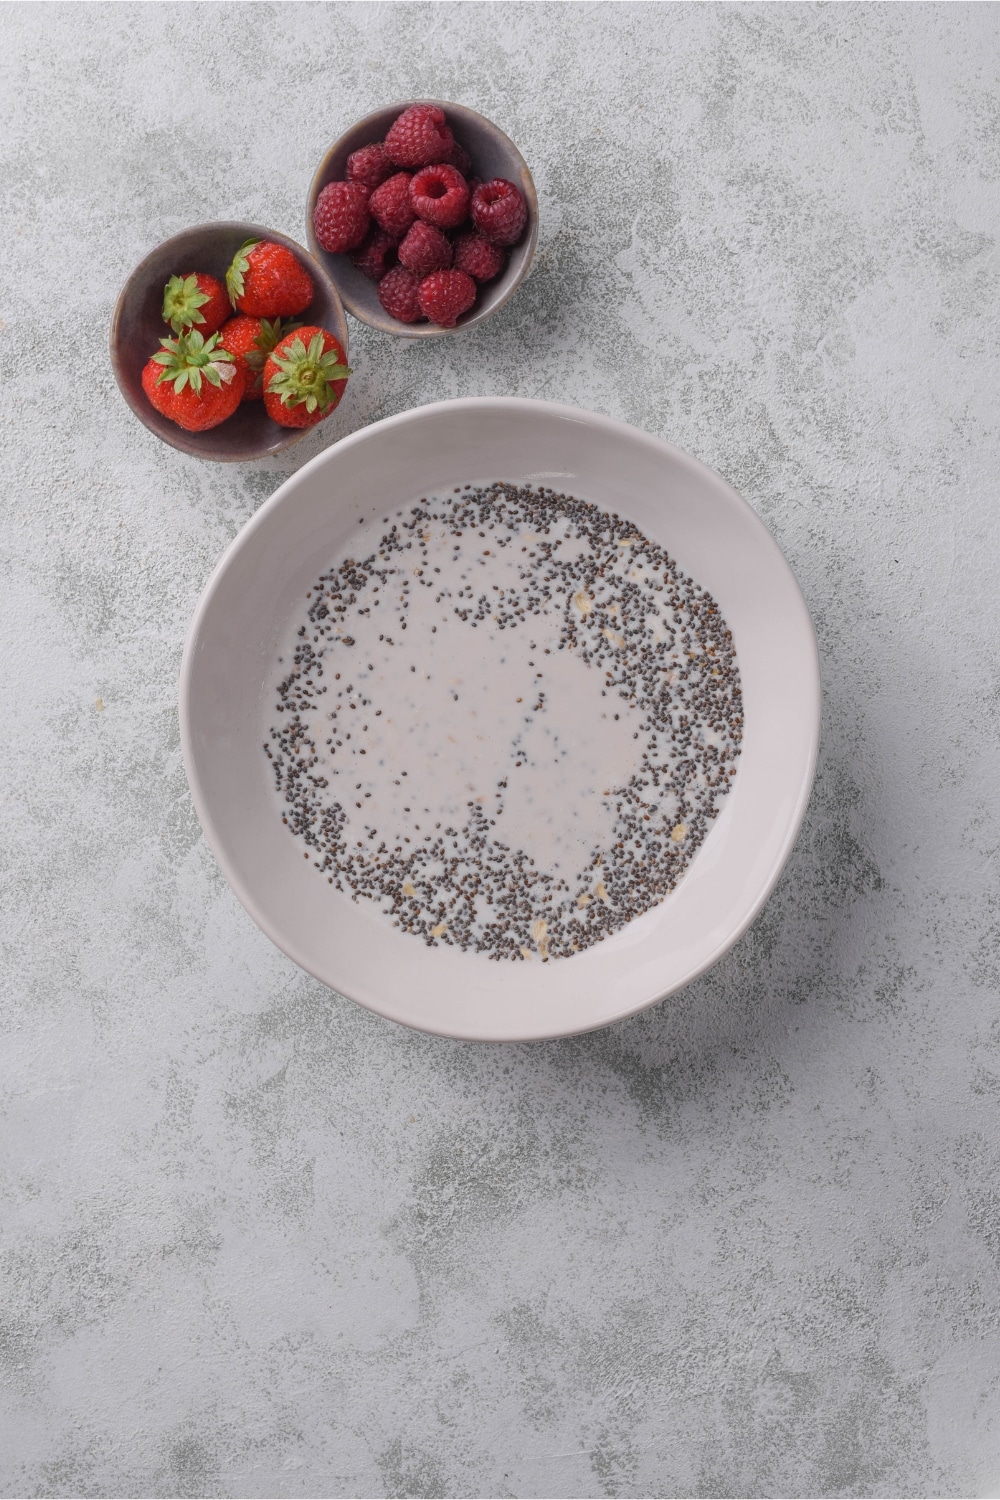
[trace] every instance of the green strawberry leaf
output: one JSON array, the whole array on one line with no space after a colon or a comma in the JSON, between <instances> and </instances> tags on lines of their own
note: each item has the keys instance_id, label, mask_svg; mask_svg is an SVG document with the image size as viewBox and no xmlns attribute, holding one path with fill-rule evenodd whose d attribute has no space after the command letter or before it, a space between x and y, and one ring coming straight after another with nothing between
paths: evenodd
<instances>
[{"instance_id":1,"label":"green strawberry leaf","mask_svg":"<svg viewBox=\"0 0 1000 1500\"><path fill-rule=\"evenodd\" d=\"M211 299L199 289L196 274L183 278L176 275L171 277L165 286L162 308L163 318L178 335L185 329L205 322L204 315L198 310Z\"/></svg>"},{"instance_id":2,"label":"green strawberry leaf","mask_svg":"<svg viewBox=\"0 0 1000 1500\"><path fill-rule=\"evenodd\" d=\"M236 253L226 273L225 281L231 304L237 309L238 299L244 294L244 278L249 268L249 251L261 241L251 237L244 242Z\"/></svg>"},{"instance_id":3,"label":"green strawberry leaf","mask_svg":"<svg viewBox=\"0 0 1000 1500\"><path fill-rule=\"evenodd\" d=\"M179 394L188 384L196 394L200 394L203 374L213 385L220 385L220 376L216 367L219 361L233 361L232 353L218 346L219 333L214 334L206 341L198 330L191 330L173 339L161 339L162 349L152 357L153 361L164 366L156 384L173 382L175 392Z\"/></svg>"},{"instance_id":4,"label":"green strawberry leaf","mask_svg":"<svg viewBox=\"0 0 1000 1500\"><path fill-rule=\"evenodd\" d=\"M292 321L283 322L280 317L272 321L261 319L261 330L254 340L254 347L244 355L244 360L248 368L255 371L262 370L267 358L282 339L303 325Z\"/></svg>"},{"instance_id":5,"label":"green strawberry leaf","mask_svg":"<svg viewBox=\"0 0 1000 1500\"><path fill-rule=\"evenodd\" d=\"M304 404L309 415L319 409L325 414L337 403L338 396L333 387L334 382L347 378L352 372L348 366L342 363L335 348L323 353L323 334L317 333L311 339L307 348L301 338L297 338L279 354L271 355L277 370L268 383L267 392L279 395L284 406L293 407Z\"/></svg>"},{"instance_id":6,"label":"green strawberry leaf","mask_svg":"<svg viewBox=\"0 0 1000 1500\"><path fill-rule=\"evenodd\" d=\"M267 354L271 353L278 343L289 334L302 326L299 321L284 321L279 317L271 321L263 318L261 331L255 341L256 345Z\"/></svg>"}]
</instances>

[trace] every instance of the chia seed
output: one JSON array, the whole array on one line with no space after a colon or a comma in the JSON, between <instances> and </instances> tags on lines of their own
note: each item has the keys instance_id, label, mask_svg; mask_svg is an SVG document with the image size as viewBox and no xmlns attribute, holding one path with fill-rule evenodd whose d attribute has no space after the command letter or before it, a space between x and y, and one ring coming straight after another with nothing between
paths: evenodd
<instances>
[{"instance_id":1,"label":"chia seed","mask_svg":"<svg viewBox=\"0 0 1000 1500\"><path fill-rule=\"evenodd\" d=\"M330 567L306 594L304 616L294 623L291 663L277 685L276 719L263 746L283 805L282 819L322 877L339 891L374 902L398 928L433 946L450 946L501 961L566 958L603 940L670 895L689 866L733 784L743 733L742 695L733 638L715 600L629 522L564 493L498 481L426 499L383 520L380 538L361 560L349 556ZM452 813L434 821L431 792L405 749L387 740L400 695L377 701L381 657L443 694L438 664L455 621L506 651L515 631L526 677L503 770ZM548 704L561 696L570 660L586 667L589 698L610 700L599 710L608 744L631 747L606 785L587 793L599 802L606 836L547 860L501 836L523 782L508 779L521 771L541 777L574 765ZM447 684L447 709L469 695L464 678ZM376 774L399 801L391 816L377 794ZM431 728L443 736L449 727L443 708ZM551 826L563 822L546 806Z\"/></svg>"}]
</instances>

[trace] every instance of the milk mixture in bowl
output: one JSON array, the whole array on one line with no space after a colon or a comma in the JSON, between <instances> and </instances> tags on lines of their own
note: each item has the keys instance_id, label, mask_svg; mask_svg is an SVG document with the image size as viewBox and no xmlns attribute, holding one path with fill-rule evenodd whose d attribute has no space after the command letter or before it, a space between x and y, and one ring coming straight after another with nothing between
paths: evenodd
<instances>
[{"instance_id":1,"label":"milk mixture in bowl","mask_svg":"<svg viewBox=\"0 0 1000 1500\"><path fill-rule=\"evenodd\" d=\"M597 943L670 894L701 844L735 778L744 724L734 640L716 603L660 547L616 515L554 490L494 481L428 497L359 529L350 554L333 560L308 592L279 658L275 688L267 697L266 753L273 769L281 817L321 876L337 889L374 902L394 925L432 945L453 946L499 960L562 959Z\"/></svg>"}]
</instances>

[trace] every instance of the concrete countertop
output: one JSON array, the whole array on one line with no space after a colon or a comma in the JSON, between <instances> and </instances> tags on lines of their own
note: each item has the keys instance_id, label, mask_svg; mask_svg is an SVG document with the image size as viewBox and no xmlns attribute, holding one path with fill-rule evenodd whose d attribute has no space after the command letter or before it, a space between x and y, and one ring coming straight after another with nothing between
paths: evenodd
<instances>
[{"instance_id":1,"label":"concrete countertop","mask_svg":"<svg viewBox=\"0 0 1000 1500\"><path fill-rule=\"evenodd\" d=\"M0 1484L4 1495L364 1496L993 1495L1000 1480L1000 901L997 894L1000 655L997 626L1000 322L1000 6L801 5L5 5L0 13L0 369L3 375L4 935L0 1236ZM713 973L639 1019L574 1041L501 1048L435 1041L383 1022L310 981L261 936L223 882L194 818L178 749L175 685L185 630L203 583L226 543L288 473L337 437L390 413L442 397L499 392L572 401L662 435L724 473L756 508L790 559L817 624L825 686L824 748L811 810L785 877L752 931ZM134 419L114 386L105 349L110 311L125 274L158 240L203 219L251 219L304 239L303 206L314 165L347 124L382 103L422 95L467 102L507 130L536 174L542 226L534 274L497 318L465 337L405 345L351 323L353 378L340 412L288 454L253 466L212 466L168 449Z\"/></svg>"}]
</instances>

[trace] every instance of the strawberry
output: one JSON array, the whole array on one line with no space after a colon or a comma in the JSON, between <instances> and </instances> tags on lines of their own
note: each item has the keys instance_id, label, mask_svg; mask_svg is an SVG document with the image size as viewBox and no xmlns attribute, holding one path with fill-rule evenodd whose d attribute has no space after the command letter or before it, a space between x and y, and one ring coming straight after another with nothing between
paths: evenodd
<instances>
[{"instance_id":1,"label":"strawberry","mask_svg":"<svg viewBox=\"0 0 1000 1500\"><path fill-rule=\"evenodd\" d=\"M341 399L350 372L342 346L333 335L318 326L307 326L287 334L267 358L264 369L264 400L267 413L281 425L289 427L309 427L331 414Z\"/></svg>"},{"instance_id":2,"label":"strawberry","mask_svg":"<svg viewBox=\"0 0 1000 1500\"><path fill-rule=\"evenodd\" d=\"M243 402L263 399L263 371L266 359L283 337L294 329L278 319L269 321L242 314L231 318L220 330L218 347L231 352L237 368L242 370L246 379L245 390L241 398Z\"/></svg>"},{"instance_id":3,"label":"strawberry","mask_svg":"<svg viewBox=\"0 0 1000 1500\"><path fill-rule=\"evenodd\" d=\"M312 278L289 249L272 242L248 239L237 252L226 274L226 284L232 306L239 311L260 318L291 317L303 312L312 301L314 293Z\"/></svg>"},{"instance_id":4,"label":"strawberry","mask_svg":"<svg viewBox=\"0 0 1000 1500\"><path fill-rule=\"evenodd\" d=\"M218 347L218 333L205 340L196 329L172 339L161 339L162 349L149 360L143 370L141 381L144 392L156 410L188 431L202 431L217 426L234 412L240 403L245 383L245 375L236 367L231 353Z\"/></svg>"},{"instance_id":5,"label":"strawberry","mask_svg":"<svg viewBox=\"0 0 1000 1500\"><path fill-rule=\"evenodd\" d=\"M218 279L206 273L191 273L183 276L173 275L165 286L161 315L177 335L186 329L197 327L203 338L207 338L217 331L231 314L226 288Z\"/></svg>"}]
</instances>

